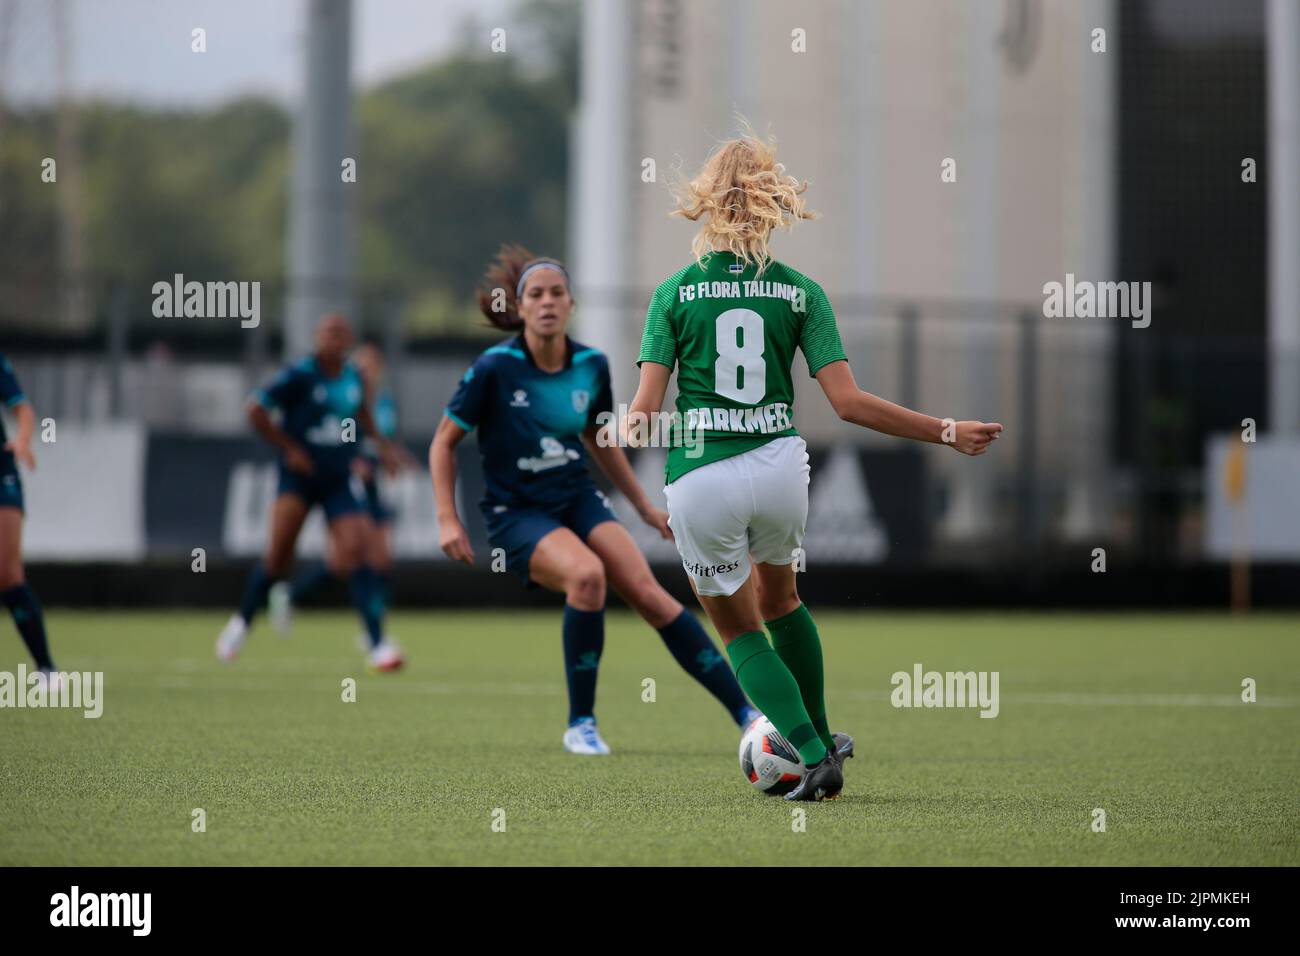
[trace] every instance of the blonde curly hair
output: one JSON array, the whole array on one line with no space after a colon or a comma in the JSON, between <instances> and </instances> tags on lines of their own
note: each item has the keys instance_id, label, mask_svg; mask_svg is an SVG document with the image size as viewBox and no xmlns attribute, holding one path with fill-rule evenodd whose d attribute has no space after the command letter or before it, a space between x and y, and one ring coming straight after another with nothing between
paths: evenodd
<instances>
[{"instance_id":1,"label":"blonde curly hair","mask_svg":"<svg viewBox=\"0 0 1300 956\"><path fill-rule=\"evenodd\" d=\"M773 260L767 248L773 229L790 229L800 220L816 218L817 214L806 210L802 195L809 184L785 173L785 166L777 162L775 139L761 140L746 127L743 135L720 144L709 156L700 172L691 180L681 179L672 186L676 205L671 215L704 222L692 243L692 250L698 263L711 252L731 252L744 264L757 264L759 276Z\"/></svg>"}]
</instances>

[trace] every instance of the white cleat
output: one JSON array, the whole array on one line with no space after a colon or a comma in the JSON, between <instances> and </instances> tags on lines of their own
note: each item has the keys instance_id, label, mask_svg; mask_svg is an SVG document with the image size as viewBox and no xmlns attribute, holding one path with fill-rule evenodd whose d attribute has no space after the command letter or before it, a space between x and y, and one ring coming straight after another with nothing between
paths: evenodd
<instances>
[{"instance_id":1,"label":"white cleat","mask_svg":"<svg viewBox=\"0 0 1300 956\"><path fill-rule=\"evenodd\" d=\"M293 606L291 584L286 581L280 581L272 586L268 595L268 608L270 620L275 631L282 637L288 637L292 629Z\"/></svg>"},{"instance_id":2,"label":"white cleat","mask_svg":"<svg viewBox=\"0 0 1300 956\"><path fill-rule=\"evenodd\" d=\"M580 719L566 730L563 740L564 749L570 753L582 755L608 755L612 752L600 735L594 718L588 717Z\"/></svg>"},{"instance_id":3,"label":"white cleat","mask_svg":"<svg viewBox=\"0 0 1300 956\"><path fill-rule=\"evenodd\" d=\"M405 662L400 650L389 638L385 637L378 645L368 651L368 665L372 671L380 673L393 671L402 667Z\"/></svg>"},{"instance_id":4,"label":"white cleat","mask_svg":"<svg viewBox=\"0 0 1300 956\"><path fill-rule=\"evenodd\" d=\"M247 624L239 614L235 614L230 618L217 639L216 648L217 657L223 662L230 663L237 658L247 638Z\"/></svg>"}]
</instances>

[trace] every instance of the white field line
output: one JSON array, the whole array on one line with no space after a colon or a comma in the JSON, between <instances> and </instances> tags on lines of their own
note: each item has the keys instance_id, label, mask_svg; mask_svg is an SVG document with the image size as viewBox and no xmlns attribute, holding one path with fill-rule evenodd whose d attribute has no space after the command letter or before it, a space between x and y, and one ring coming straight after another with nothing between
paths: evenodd
<instances>
[{"instance_id":1,"label":"white field line","mask_svg":"<svg viewBox=\"0 0 1300 956\"><path fill-rule=\"evenodd\" d=\"M1235 694L1216 695L1159 693L1023 692L1000 690L1001 709L1018 704L1053 706L1096 706L1213 707L1237 707L1250 706L1291 708L1300 707L1300 697L1264 697L1251 704L1246 704ZM858 700L889 700L891 693L884 691L859 691L841 695Z\"/></svg>"},{"instance_id":2,"label":"white field line","mask_svg":"<svg viewBox=\"0 0 1300 956\"><path fill-rule=\"evenodd\" d=\"M336 672L321 671L319 660L300 659L298 663L311 665L309 669L295 668L289 659L270 662L243 662L235 664L229 672L205 675L195 673L196 661L177 661L175 669L191 676L162 674L155 683L161 688L181 690L233 690L262 691L283 689L285 679L306 680L323 688L336 689L343 678L369 676L362 665L353 669L341 668ZM1246 704L1233 694L1047 692L1043 691L1021 692L1003 690L1000 695L1002 710L1016 706L1115 707L1239 707L1300 708L1300 697L1290 696L1277 697L1263 696L1254 704ZM491 696L558 696L564 693L563 681L543 683L513 682L435 682L410 680L404 674L377 677L385 692L418 693L434 695L479 694ZM846 693L831 691L832 698L887 702L891 695L889 691L850 691ZM660 693L670 697L681 697L700 692L694 688L663 688ZM129 672L143 675L158 674L157 670L138 669ZM213 666L204 661L202 667Z\"/></svg>"},{"instance_id":3,"label":"white field line","mask_svg":"<svg viewBox=\"0 0 1300 956\"><path fill-rule=\"evenodd\" d=\"M468 683L458 684L407 680L399 674L374 678L382 685L382 692L418 693L433 695L471 694L489 696L561 696L564 692L563 681L552 684L505 683L499 684ZM266 677L227 677L209 678L169 677L163 676L153 684L164 689L212 691L234 690L264 692L285 690L285 679ZM324 679L324 675L316 674L306 679L293 679L298 686L325 690L338 691L345 677L359 678L371 676L362 666L350 674L343 671Z\"/></svg>"}]
</instances>

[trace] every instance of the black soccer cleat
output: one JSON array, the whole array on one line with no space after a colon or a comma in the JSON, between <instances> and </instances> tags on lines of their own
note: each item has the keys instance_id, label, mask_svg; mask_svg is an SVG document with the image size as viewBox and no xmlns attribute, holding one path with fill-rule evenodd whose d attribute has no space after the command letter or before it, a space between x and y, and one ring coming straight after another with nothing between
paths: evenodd
<instances>
[{"instance_id":1,"label":"black soccer cleat","mask_svg":"<svg viewBox=\"0 0 1300 956\"><path fill-rule=\"evenodd\" d=\"M838 798L843 785L843 778L840 759L828 751L826 757L807 769L802 781L783 798L788 801L818 801Z\"/></svg>"}]
</instances>

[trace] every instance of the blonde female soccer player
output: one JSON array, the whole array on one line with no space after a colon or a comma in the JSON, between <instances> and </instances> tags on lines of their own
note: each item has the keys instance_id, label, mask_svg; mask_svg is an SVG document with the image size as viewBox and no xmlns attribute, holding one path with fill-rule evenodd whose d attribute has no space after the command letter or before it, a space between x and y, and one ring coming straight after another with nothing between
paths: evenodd
<instances>
[{"instance_id":1,"label":"blonde female soccer player","mask_svg":"<svg viewBox=\"0 0 1300 956\"><path fill-rule=\"evenodd\" d=\"M693 243L694 260L658 286L649 305L639 357L640 385L629 411L631 421L660 411L674 366L677 371L677 409L692 445L669 448L665 488L676 545L701 603L721 635L741 688L799 752L809 771L785 800L835 799L843 786L842 759L852 755L853 739L829 732L824 701L822 652L815 621L798 596L792 563L803 542L808 506L809 467L806 446L794 428L792 364L798 348L840 419L894 436L947 444L967 455L983 454L1003 426L976 421L948 422L904 408L859 389L846 358L831 308L819 284L770 256L771 231L811 217L801 196L807 187L776 162L774 145L747 135L721 144L695 179L678 187L676 215L703 223Z\"/></svg>"}]
</instances>

